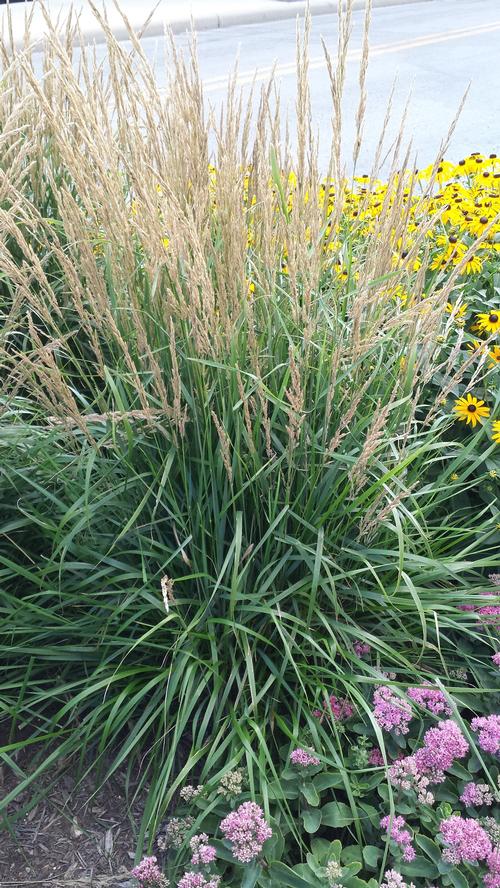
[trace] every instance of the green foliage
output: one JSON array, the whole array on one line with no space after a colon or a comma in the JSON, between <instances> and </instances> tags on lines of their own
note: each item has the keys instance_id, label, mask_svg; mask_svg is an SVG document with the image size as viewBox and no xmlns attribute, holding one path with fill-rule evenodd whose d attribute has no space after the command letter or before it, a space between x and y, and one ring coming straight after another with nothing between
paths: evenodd
<instances>
[{"instance_id":1,"label":"green foliage","mask_svg":"<svg viewBox=\"0 0 500 888\"><path fill-rule=\"evenodd\" d=\"M417 784L401 787L391 778L389 795L384 766L369 764L363 788L354 799L352 790L360 773L352 768L343 787L338 786L336 765L326 751L332 738L338 753L348 763L357 744L357 713L340 722L333 714L320 720L313 749L310 728L306 726L293 741L279 750L277 787L283 792L273 792L270 800L248 791L239 777L234 793L227 793L226 786L235 785L230 772L220 779L209 775L203 786L184 787L175 812L177 820L167 820L158 840L162 865L168 878L175 883L184 870L203 873L207 879L220 876L222 885L238 887L252 884L267 888L272 885L298 886L308 884L320 888L340 884L357 888L382 884L385 872L392 869L419 888L437 881L445 888L459 885L482 886L486 859L473 867L465 859L457 866L447 860L443 850L448 846L441 833L441 823L452 815L474 821L486 831L492 849L497 842L500 810L500 780L497 756L483 753L480 774L475 767L479 747L467 719L468 707L457 700L447 699L456 706L457 717L470 741L452 765L445 768L443 779L429 777L434 799L420 799ZM267 819L273 833L250 863L241 864L230 840L220 840L220 822L231 811L240 811L240 806L253 796L267 811ZM394 762L399 755L412 756L425 742L434 742L425 729L436 726L436 717L428 712L420 713L414 707L408 733L400 736L399 752L391 744L395 738L384 732L387 754ZM218 852L216 861L205 866L190 862L189 836L202 833ZM465 786L472 782L489 791L483 802L469 807L461 798ZM291 764L291 751L294 747L324 759L320 764ZM367 750L377 749L377 733L367 714L362 715ZM185 823L186 839L182 845L172 843L172 824ZM475 705L482 711L489 707L479 688ZM380 821L388 815L393 818L394 828ZM404 827L404 842L396 830L396 817L400 833ZM310 787L319 787L311 797Z\"/></svg>"},{"instance_id":2,"label":"green foliage","mask_svg":"<svg viewBox=\"0 0 500 888\"><path fill-rule=\"evenodd\" d=\"M399 689L438 679L463 711L486 712L497 689L489 657L498 643L496 628L476 610L494 590L486 576L500 567L495 446L486 425L464 432L438 398L444 390L459 395L465 357L456 333L444 336L447 283L430 265L425 232L414 242L425 258L421 274L398 260L409 213L403 178L382 188L385 213L375 212L360 229L361 193L346 195L341 179L326 189L303 159L292 187L276 142L277 118L268 130L264 112L251 151L239 132L235 107L217 136L217 174L209 167L208 136L198 75L177 59L167 107L144 60L113 51L113 76L105 86L98 77L90 102L60 43L47 48L46 77L38 89L22 52L10 62L0 105L5 234L0 284L0 457L0 716L7 738L0 755L20 781L0 803L0 818L28 786L34 790L16 810L19 819L36 803L36 779L63 756L104 781L123 765L140 776L128 799L142 793L146 801L137 839L138 852L151 849L161 825L177 806L179 789L188 781L205 783L240 765L248 772L247 797L258 798L277 826L268 872L249 868L245 885L312 884L324 877L325 845L341 838L345 888L374 884L388 857L376 838L381 804L408 816L413 802L394 798L382 771L368 769L366 737L391 761L404 749L404 737L383 737L371 709L371 691L387 671ZM282 766L291 741L301 736L321 752L324 769L301 779ZM357 720L324 730L324 710L332 693L356 708ZM434 847L423 842L417 862L422 878L439 868ZM497 298L494 249L485 267L493 286L477 297L477 309ZM412 224L431 227L432 199L411 211ZM417 300L405 308L391 290L403 285ZM15 761L22 748L34 751L29 772ZM429 813L422 837L434 842L436 824ZM494 404L492 374L484 374L485 389ZM215 822L221 803L214 796L209 814ZM469 770L485 768L477 750ZM451 866L442 879L461 881ZM31 732L27 740L17 740L19 727ZM87 86L94 79L81 60ZM148 85L139 102L138 81Z\"/></svg>"},{"instance_id":3,"label":"green foliage","mask_svg":"<svg viewBox=\"0 0 500 888\"><path fill-rule=\"evenodd\" d=\"M449 685L451 670L469 660L472 670L479 670L477 618L455 610L472 583L481 586L483 570L498 566L498 555L488 547L489 518L453 510L454 494L445 482L449 461L459 462L461 450L435 427L414 430L402 461L394 448L401 418L391 414L360 491L350 489L349 470L362 444L370 402L393 384L386 373L395 345L389 338L374 346L380 368L365 406L359 406L339 447L330 455L327 444L341 415L336 408L328 436L323 428L333 348L320 329L315 344L300 344L291 317L277 305L262 338L276 365L266 382L273 456L266 455L265 432L257 414L250 445L237 383L238 353L213 366L191 354L188 339L176 343L183 393L190 410L184 438L150 428L144 423L88 423L94 442L42 427L29 400L12 405L2 445L2 658L5 677L4 708L14 725L36 711L39 721L33 738L58 738L62 753L90 749L104 777L147 745L151 751L142 769L142 782L151 784L144 820L153 834L183 779L193 769L206 773L234 758L246 761L254 787L275 781L275 748L305 720L324 694L336 691L357 701L360 688L376 681L374 668L355 655L353 641L366 641L386 668L395 669L402 681L418 683L424 671L437 670ZM306 408L299 438L291 449L287 444L289 417L285 393L291 381L287 357L290 338L303 350L302 379ZM360 522L390 487L406 495L366 540L359 538ZM220 416L230 443L231 481L211 414ZM340 378L333 393L333 404L339 404L356 379ZM344 826L349 813L333 807L325 815L332 826ZM172 581L167 612L160 589L163 576ZM331 750L343 780L350 781L341 755ZM134 407L125 397L129 384L122 378L120 408ZM245 385L248 397L255 397L255 381L250 374ZM310 805L316 792L312 784L303 791ZM71 733L75 718L79 720L79 737Z\"/></svg>"}]
</instances>

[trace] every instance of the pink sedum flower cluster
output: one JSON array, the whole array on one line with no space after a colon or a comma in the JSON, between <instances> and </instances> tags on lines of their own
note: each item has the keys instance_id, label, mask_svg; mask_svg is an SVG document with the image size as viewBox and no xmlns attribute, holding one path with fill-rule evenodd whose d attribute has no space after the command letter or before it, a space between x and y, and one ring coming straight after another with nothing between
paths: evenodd
<instances>
[{"instance_id":1,"label":"pink sedum flower cluster","mask_svg":"<svg viewBox=\"0 0 500 888\"><path fill-rule=\"evenodd\" d=\"M399 787L405 791L415 790L418 801L422 804L433 805L435 800L433 795L429 788L431 782L429 778L420 772L417 766L414 755L410 755L394 762L390 767L388 772L390 781L393 786Z\"/></svg>"},{"instance_id":2,"label":"pink sedum flower cluster","mask_svg":"<svg viewBox=\"0 0 500 888\"><path fill-rule=\"evenodd\" d=\"M401 874L394 870L387 870L384 874L384 882L380 884L380 888L415 888L414 882L408 883L405 882Z\"/></svg>"},{"instance_id":3,"label":"pink sedum flower cluster","mask_svg":"<svg viewBox=\"0 0 500 888\"><path fill-rule=\"evenodd\" d=\"M481 749L492 754L496 754L500 752L500 715L492 715L485 717L477 717L472 720L471 725L474 732L478 733L478 742Z\"/></svg>"},{"instance_id":4,"label":"pink sedum flower cluster","mask_svg":"<svg viewBox=\"0 0 500 888\"><path fill-rule=\"evenodd\" d=\"M263 810L256 803L250 802L244 802L221 822L220 827L224 837L232 843L232 851L235 858L242 863L247 863L255 859L261 852L265 841L272 836L272 831L264 818Z\"/></svg>"},{"instance_id":5,"label":"pink sedum flower cluster","mask_svg":"<svg viewBox=\"0 0 500 888\"><path fill-rule=\"evenodd\" d=\"M373 766L384 766L384 761L383 756L381 750L377 748L372 748L369 753L368 763Z\"/></svg>"},{"instance_id":6,"label":"pink sedum flower cluster","mask_svg":"<svg viewBox=\"0 0 500 888\"><path fill-rule=\"evenodd\" d=\"M498 652L491 657L492 661L495 666L500 667L500 651Z\"/></svg>"},{"instance_id":7,"label":"pink sedum flower cluster","mask_svg":"<svg viewBox=\"0 0 500 888\"><path fill-rule=\"evenodd\" d=\"M138 880L140 888L166 888L169 884L159 868L157 864L157 859L155 856L146 857L132 870L131 875Z\"/></svg>"},{"instance_id":8,"label":"pink sedum flower cluster","mask_svg":"<svg viewBox=\"0 0 500 888\"><path fill-rule=\"evenodd\" d=\"M484 624L493 626L495 628L500 628L500 606L496 604L478 606L474 604L466 604L464 605L459 605L459 609L466 612L473 612L484 618L481 622ZM498 594L498 590L490 594L488 590L484 590L479 594L484 597L492 597L495 599ZM498 574L489 575L494 585L498 586ZM495 581L491 578L497 578Z\"/></svg>"},{"instance_id":9,"label":"pink sedum flower cluster","mask_svg":"<svg viewBox=\"0 0 500 888\"><path fill-rule=\"evenodd\" d=\"M412 718L412 713L411 706L392 691L391 687L385 686L380 686L375 690L373 698L374 706L374 716L381 728L387 731L393 730L396 735L403 735L408 733L409 727L409 723Z\"/></svg>"},{"instance_id":10,"label":"pink sedum flower cluster","mask_svg":"<svg viewBox=\"0 0 500 888\"><path fill-rule=\"evenodd\" d=\"M469 750L469 746L457 725L451 720L443 720L435 727L429 729L424 736L424 745L414 753L393 764L389 769L389 777L392 784L406 790L415 789L419 802L432 805L434 801L432 793L428 789L429 785L443 782L445 778L445 773L457 759L463 758Z\"/></svg>"},{"instance_id":11,"label":"pink sedum flower cluster","mask_svg":"<svg viewBox=\"0 0 500 888\"><path fill-rule=\"evenodd\" d=\"M460 798L463 804L469 807L479 807L483 805L489 806L493 804L494 799L489 787L487 784L478 784L471 782L466 784Z\"/></svg>"},{"instance_id":12,"label":"pink sedum flower cluster","mask_svg":"<svg viewBox=\"0 0 500 888\"><path fill-rule=\"evenodd\" d=\"M201 873L193 871L190 871L185 873L178 883L178 888L219 888L220 882L220 877L216 876L206 877Z\"/></svg>"},{"instance_id":13,"label":"pink sedum flower cluster","mask_svg":"<svg viewBox=\"0 0 500 888\"><path fill-rule=\"evenodd\" d=\"M301 748L297 748L290 753L290 760L293 765L301 767L317 766L321 764L320 759L309 751Z\"/></svg>"},{"instance_id":14,"label":"pink sedum flower cluster","mask_svg":"<svg viewBox=\"0 0 500 888\"><path fill-rule=\"evenodd\" d=\"M209 838L207 834L203 833L198 835L193 836L190 841L190 846L192 854L191 864L197 866L206 866L212 863L216 858L216 851L215 847L209 844Z\"/></svg>"},{"instance_id":15,"label":"pink sedum flower cluster","mask_svg":"<svg viewBox=\"0 0 500 888\"><path fill-rule=\"evenodd\" d=\"M463 863L475 863L486 860L492 852L492 846L489 836L477 820L470 818L463 818L458 815L453 815L440 823L440 831L444 841L448 847L443 852L443 858L446 862L456 865Z\"/></svg>"},{"instance_id":16,"label":"pink sedum flower cluster","mask_svg":"<svg viewBox=\"0 0 500 888\"><path fill-rule=\"evenodd\" d=\"M396 842L402 849L402 857L405 862L410 862L415 859L416 853L412 843L412 835L406 827L406 822L402 816L398 816L392 817L388 815L380 820L380 826L385 830L392 840Z\"/></svg>"},{"instance_id":17,"label":"pink sedum flower cluster","mask_svg":"<svg viewBox=\"0 0 500 888\"><path fill-rule=\"evenodd\" d=\"M353 645L353 648L356 654L360 657L362 657L370 653L372 647L368 644L360 641L356 641Z\"/></svg>"},{"instance_id":18,"label":"pink sedum flower cluster","mask_svg":"<svg viewBox=\"0 0 500 888\"><path fill-rule=\"evenodd\" d=\"M486 862L488 869L488 873L484 878L485 888L500 888L500 846L496 846L488 856Z\"/></svg>"},{"instance_id":19,"label":"pink sedum flower cluster","mask_svg":"<svg viewBox=\"0 0 500 888\"><path fill-rule=\"evenodd\" d=\"M407 692L408 697L423 708L436 715L442 715L440 714L452 715L452 710L448 703L444 694L438 689L419 687L416 688L409 688Z\"/></svg>"},{"instance_id":20,"label":"pink sedum flower cluster","mask_svg":"<svg viewBox=\"0 0 500 888\"><path fill-rule=\"evenodd\" d=\"M424 746L414 754L417 767L421 773L426 774L435 783L443 782L445 778L444 773L453 765L454 761L467 755L470 747L455 722L449 719L439 722L437 726L429 729L424 736Z\"/></svg>"},{"instance_id":21,"label":"pink sedum flower cluster","mask_svg":"<svg viewBox=\"0 0 500 888\"><path fill-rule=\"evenodd\" d=\"M336 721L342 722L347 720L352 717L355 711L354 707L347 698L339 698L335 695L331 695L328 701L324 701L323 706L323 711L319 710L314 710L312 714L321 721L326 715L330 715Z\"/></svg>"}]
</instances>

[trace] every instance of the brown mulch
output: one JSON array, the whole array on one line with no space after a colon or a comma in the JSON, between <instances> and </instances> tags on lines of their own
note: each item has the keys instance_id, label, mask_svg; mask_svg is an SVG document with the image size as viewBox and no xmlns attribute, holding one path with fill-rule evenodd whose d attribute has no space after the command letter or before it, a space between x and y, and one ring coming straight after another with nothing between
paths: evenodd
<instances>
[{"instance_id":1,"label":"brown mulch","mask_svg":"<svg viewBox=\"0 0 500 888\"><path fill-rule=\"evenodd\" d=\"M0 817L0 888L46 888L131 888L136 884L129 874L133 864L136 842L132 824L138 827L142 812L140 800L130 811L125 797L126 771L117 770L108 782L98 790L92 775L78 781L74 765L66 762L54 766L8 805L6 822ZM0 798L5 796L16 786L18 779L13 770L5 763L0 765ZM11 819L43 788L46 792L28 812L15 822ZM15 762L25 773L30 771L30 762L26 749Z\"/></svg>"}]
</instances>

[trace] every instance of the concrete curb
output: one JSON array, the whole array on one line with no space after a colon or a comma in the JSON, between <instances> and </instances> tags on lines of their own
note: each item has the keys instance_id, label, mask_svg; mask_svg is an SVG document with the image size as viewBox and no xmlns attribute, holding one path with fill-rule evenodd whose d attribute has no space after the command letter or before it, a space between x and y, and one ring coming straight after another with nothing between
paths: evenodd
<instances>
[{"instance_id":1,"label":"concrete curb","mask_svg":"<svg viewBox=\"0 0 500 888\"><path fill-rule=\"evenodd\" d=\"M246 11L242 10L218 16L218 22L215 27L221 28L230 26L280 20L299 17L304 17L307 4L302 0L274 0L275 3L283 4L282 8L278 8L260 13L250 10ZM314 0L309 4L312 15L337 14L339 5L338 0ZM382 7L399 6L425 2L430 2L430 0L373 0L373 7ZM353 10L365 9L365 0L353 0ZM181 30L191 27L188 19ZM196 21L197 29L202 29Z\"/></svg>"},{"instance_id":2,"label":"concrete curb","mask_svg":"<svg viewBox=\"0 0 500 888\"><path fill-rule=\"evenodd\" d=\"M304 17L307 6L306 0L255 0L251 9L231 9L222 2L220 12L205 13L195 10L191 12L184 7L180 14L179 6L169 14L164 10L155 12L147 28L143 30L144 21L147 17L147 4L142 4L141 14L130 14L126 0L123 4L123 11L133 29L144 37L157 37L163 35L168 26L176 35L190 30L193 22L197 31L212 30L241 25L255 24ZM32 47L37 51L43 48L45 23L41 14L37 17L39 7L36 1L32 4L25 3L11 6L15 46L22 46L24 38L24 24L25 10L34 7L34 17L32 29L33 38ZM105 35L90 10L83 7L75 0L75 9L81 10L80 25L85 43L105 43ZM309 7L313 16L337 13L339 0L310 0ZM115 9L108 13L109 24L116 39L120 41L127 40L129 31ZM431 0L373 0L373 8L409 5L427 2ZM64 10L59 6L55 7L49 3L48 7L60 21L64 21ZM7 12L5 6L0 12L1 33L6 33ZM357 10L365 8L365 0L353 0L353 9Z\"/></svg>"},{"instance_id":3,"label":"concrete curb","mask_svg":"<svg viewBox=\"0 0 500 888\"><path fill-rule=\"evenodd\" d=\"M214 16L202 17L195 20L196 28L200 30L215 28L220 28L248 24L255 24L268 21L275 21L299 17L304 17L307 4L304 0L274 0L274 4L281 4L274 9L264 10L239 10ZM338 0L314 0L309 5L312 16L327 14L336 14L339 6ZM384 7L429 2L429 0L373 0L373 7ZM178 33L190 29L190 18L186 17L185 21L172 23L173 30ZM365 9L365 0L353 0L353 10Z\"/></svg>"}]
</instances>

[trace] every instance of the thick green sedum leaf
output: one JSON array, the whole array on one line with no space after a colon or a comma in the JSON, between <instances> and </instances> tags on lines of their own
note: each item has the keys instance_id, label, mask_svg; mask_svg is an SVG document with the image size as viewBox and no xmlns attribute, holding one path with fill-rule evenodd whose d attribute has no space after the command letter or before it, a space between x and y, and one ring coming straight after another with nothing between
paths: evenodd
<instances>
[{"instance_id":1,"label":"thick green sedum leaf","mask_svg":"<svg viewBox=\"0 0 500 888\"><path fill-rule=\"evenodd\" d=\"M373 845L365 845L362 852L364 861L367 866L371 868L376 868L380 859L382 855L382 849Z\"/></svg>"},{"instance_id":2,"label":"thick green sedum leaf","mask_svg":"<svg viewBox=\"0 0 500 888\"><path fill-rule=\"evenodd\" d=\"M316 806L320 805L320 797L316 788L312 782L305 782L300 785L300 790L309 805Z\"/></svg>"},{"instance_id":3,"label":"thick green sedum leaf","mask_svg":"<svg viewBox=\"0 0 500 888\"><path fill-rule=\"evenodd\" d=\"M323 884L311 874L309 878L304 878L284 863L280 862L272 862L269 867L269 875L273 885L285 886L285 888L325 888Z\"/></svg>"},{"instance_id":4,"label":"thick green sedum leaf","mask_svg":"<svg viewBox=\"0 0 500 888\"><path fill-rule=\"evenodd\" d=\"M345 803L334 801L326 804L322 809L322 825L329 826L335 828L342 828L351 824L354 820L351 809Z\"/></svg>"},{"instance_id":5,"label":"thick green sedum leaf","mask_svg":"<svg viewBox=\"0 0 500 888\"><path fill-rule=\"evenodd\" d=\"M305 809L301 814L305 831L310 834L314 834L320 827L322 819L322 813L321 809Z\"/></svg>"}]
</instances>

